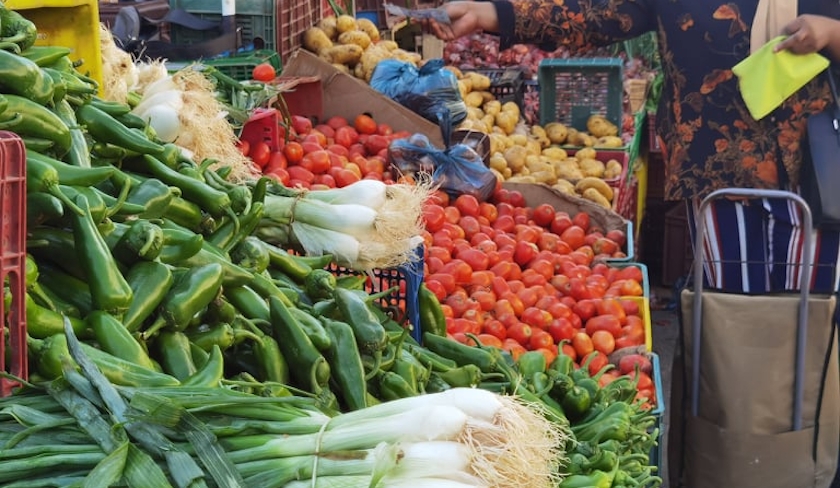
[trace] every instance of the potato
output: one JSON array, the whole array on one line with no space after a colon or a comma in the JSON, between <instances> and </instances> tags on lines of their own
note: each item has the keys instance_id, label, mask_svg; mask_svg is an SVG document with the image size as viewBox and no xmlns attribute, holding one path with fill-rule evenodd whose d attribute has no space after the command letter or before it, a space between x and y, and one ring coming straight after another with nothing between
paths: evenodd
<instances>
[{"instance_id":1,"label":"potato","mask_svg":"<svg viewBox=\"0 0 840 488\"><path fill-rule=\"evenodd\" d=\"M464 103L469 107L473 107L477 108L483 105L484 101L480 93L474 91L470 91L464 98Z\"/></svg>"},{"instance_id":2,"label":"potato","mask_svg":"<svg viewBox=\"0 0 840 488\"><path fill-rule=\"evenodd\" d=\"M445 66L444 69L446 69L452 72L455 76L457 78L460 80L465 78L464 77L462 71L458 68L454 66Z\"/></svg>"},{"instance_id":3,"label":"potato","mask_svg":"<svg viewBox=\"0 0 840 488\"><path fill-rule=\"evenodd\" d=\"M584 177L577 182L575 186L576 191L582 195L584 195L585 190L592 190L596 191L605 198L608 202L612 200L614 193L612 188L602 179L594 177Z\"/></svg>"},{"instance_id":4,"label":"potato","mask_svg":"<svg viewBox=\"0 0 840 488\"><path fill-rule=\"evenodd\" d=\"M341 15L336 18L336 27L339 35L346 32L357 30L358 27L356 19L352 16L344 14L346 15Z\"/></svg>"},{"instance_id":5,"label":"potato","mask_svg":"<svg viewBox=\"0 0 840 488\"><path fill-rule=\"evenodd\" d=\"M509 147L507 137L499 134L492 133L489 137L490 141L491 153L502 152Z\"/></svg>"},{"instance_id":6,"label":"potato","mask_svg":"<svg viewBox=\"0 0 840 488\"><path fill-rule=\"evenodd\" d=\"M491 81L489 77L485 75L475 72L466 72L465 76L471 79L476 90L485 91L489 89L491 85Z\"/></svg>"},{"instance_id":7,"label":"potato","mask_svg":"<svg viewBox=\"0 0 840 488\"><path fill-rule=\"evenodd\" d=\"M482 108L486 114L495 116L497 114L501 112L501 103L496 100L492 100L484 103Z\"/></svg>"},{"instance_id":8,"label":"potato","mask_svg":"<svg viewBox=\"0 0 840 488\"><path fill-rule=\"evenodd\" d=\"M490 170L499 181L503 181L507 178L506 177L503 172L492 168Z\"/></svg>"},{"instance_id":9,"label":"potato","mask_svg":"<svg viewBox=\"0 0 840 488\"><path fill-rule=\"evenodd\" d=\"M362 79L369 81L376 67L381 60L386 59L390 57L390 52L386 49L379 46L379 44L372 44L368 49L364 50L360 61L363 67L362 72Z\"/></svg>"},{"instance_id":10,"label":"potato","mask_svg":"<svg viewBox=\"0 0 840 488\"><path fill-rule=\"evenodd\" d=\"M333 42L325 32L325 31L318 27L313 27L308 29L304 33L303 44L306 49L319 55L323 52L333 47Z\"/></svg>"},{"instance_id":11,"label":"potato","mask_svg":"<svg viewBox=\"0 0 840 488\"><path fill-rule=\"evenodd\" d=\"M495 122L495 118L494 116L489 114L485 114L480 120L484 123L488 130L494 126Z\"/></svg>"},{"instance_id":12,"label":"potato","mask_svg":"<svg viewBox=\"0 0 840 488\"><path fill-rule=\"evenodd\" d=\"M564 179L557 179L555 183L551 186L564 194L576 196L577 194L575 190L575 185L569 181Z\"/></svg>"},{"instance_id":13,"label":"potato","mask_svg":"<svg viewBox=\"0 0 840 488\"><path fill-rule=\"evenodd\" d=\"M323 57L332 63L343 64L349 66L355 66L360 61L364 51L361 47L355 44L348 44L346 45L339 45L331 47L322 53Z\"/></svg>"},{"instance_id":14,"label":"potato","mask_svg":"<svg viewBox=\"0 0 840 488\"><path fill-rule=\"evenodd\" d=\"M588 159L597 159L597 151L593 148L589 147L587 148L583 148L579 150L575 153L575 157L579 160Z\"/></svg>"},{"instance_id":15,"label":"potato","mask_svg":"<svg viewBox=\"0 0 840 488\"><path fill-rule=\"evenodd\" d=\"M462 79L457 81L458 89L462 99L465 99L468 94L472 91L472 87L470 79Z\"/></svg>"},{"instance_id":16,"label":"potato","mask_svg":"<svg viewBox=\"0 0 840 488\"><path fill-rule=\"evenodd\" d=\"M508 163L503 154L499 152L495 152L489 159L488 166L493 169L497 170L501 172L508 167Z\"/></svg>"},{"instance_id":17,"label":"potato","mask_svg":"<svg viewBox=\"0 0 840 488\"><path fill-rule=\"evenodd\" d=\"M527 154L524 146L515 145L503 151L504 157L512 171L517 172L525 166Z\"/></svg>"},{"instance_id":18,"label":"potato","mask_svg":"<svg viewBox=\"0 0 840 488\"><path fill-rule=\"evenodd\" d=\"M576 160L571 158L560 161L556 161L552 164L554 165L556 177L572 181L576 181L582 179L583 175Z\"/></svg>"},{"instance_id":19,"label":"potato","mask_svg":"<svg viewBox=\"0 0 840 488\"><path fill-rule=\"evenodd\" d=\"M483 99L483 103L486 103L495 100L495 96L491 93L487 91L483 91L475 90L481 95Z\"/></svg>"},{"instance_id":20,"label":"potato","mask_svg":"<svg viewBox=\"0 0 840 488\"><path fill-rule=\"evenodd\" d=\"M511 177L506 180L507 181L515 183L528 183L532 184L537 182L533 176L527 175L517 175Z\"/></svg>"},{"instance_id":21,"label":"potato","mask_svg":"<svg viewBox=\"0 0 840 488\"><path fill-rule=\"evenodd\" d=\"M606 164L606 165L603 177L605 179L614 179L620 177L623 170L623 167L621 163L614 159L610 159Z\"/></svg>"},{"instance_id":22,"label":"potato","mask_svg":"<svg viewBox=\"0 0 840 488\"><path fill-rule=\"evenodd\" d=\"M529 170L532 173L540 171L548 171L554 176L555 172L553 165L544 161L539 156L529 155L526 158L526 166Z\"/></svg>"},{"instance_id":23,"label":"potato","mask_svg":"<svg viewBox=\"0 0 840 488\"><path fill-rule=\"evenodd\" d=\"M610 200L606 199L603 195L593 188L588 188L581 193L582 198L595 202L605 208L610 209L612 206Z\"/></svg>"},{"instance_id":24,"label":"potato","mask_svg":"<svg viewBox=\"0 0 840 488\"><path fill-rule=\"evenodd\" d=\"M344 64L334 63L332 63L332 66L338 70L346 74L353 74L348 66Z\"/></svg>"},{"instance_id":25,"label":"potato","mask_svg":"<svg viewBox=\"0 0 840 488\"><path fill-rule=\"evenodd\" d=\"M599 137L596 141L596 146L601 147L614 148L618 148L623 146L624 144L623 140L617 136L605 136Z\"/></svg>"},{"instance_id":26,"label":"potato","mask_svg":"<svg viewBox=\"0 0 840 488\"><path fill-rule=\"evenodd\" d=\"M483 111L481 109L477 107L472 107L468 106L467 109L467 118L474 120L479 120L485 115Z\"/></svg>"},{"instance_id":27,"label":"potato","mask_svg":"<svg viewBox=\"0 0 840 488\"><path fill-rule=\"evenodd\" d=\"M332 16L325 17L317 23L317 27L324 31L330 40L336 40L338 36L337 23L336 17Z\"/></svg>"},{"instance_id":28,"label":"potato","mask_svg":"<svg viewBox=\"0 0 840 488\"><path fill-rule=\"evenodd\" d=\"M371 45L371 40L369 36L365 33L361 31L355 30L341 33L338 38L338 43L345 45L352 44L357 45L363 49L365 49Z\"/></svg>"},{"instance_id":29,"label":"potato","mask_svg":"<svg viewBox=\"0 0 840 488\"><path fill-rule=\"evenodd\" d=\"M540 156L542 151L542 147L538 140L532 139L526 139L526 148L529 154Z\"/></svg>"},{"instance_id":30,"label":"potato","mask_svg":"<svg viewBox=\"0 0 840 488\"><path fill-rule=\"evenodd\" d=\"M587 130L590 134L596 138L607 136L618 136L618 127L601 115L596 114L589 117L586 124Z\"/></svg>"},{"instance_id":31,"label":"potato","mask_svg":"<svg viewBox=\"0 0 840 488\"><path fill-rule=\"evenodd\" d=\"M592 136L585 132L575 131L574 133L570 133L566 143L576 146L593 147L595 144L596 139Z\"/></svg>"},{"instance_id":32,"label":"potato","mask_svg":"<svg viewBox=\"0 0 840 488\"><path fill-rule=\"evenodd\" d=\"M357 29L360 31L365 33L369 38L373 42L378 42L380 39L380 33L378 29L374 23L370 20L365 18L356 18Z\"/></svg>"},{"instance_id":33,"label":"potato","mask_svg":"<svg viewBox=\"0 0 840 488\"><path fill-rule=\"evenodd\" d=\"M568 128L563 124L559 122L553 122L546 125L544 129L549 140L554 144L563 144L566 142L569 132Z\"/></svg>"},{"instance_id":34,"label":"potato","mask_svg":"<svg viewBox=\"0 0 840 488\"><path fill-rule=\"evenodd\" d=\"M513 134L509 136L509 140L515 145L522 146L526 146L528 141L527 137L523 134Z\"/></svg>"},{"instance_id":35,"label":"potato","mask_svg":"<svg viewBox=\"0 0 840 488\"><path fill-rule=\"evenodd\" d=\"M389 51L393 51L399 48L399 46L395 41L389 40L383 40L378 43L377 44L382 47Z\"/></svg>"},{"instance_id":36,"label":"potato","mask_svg":"<svg viewBox=\"0 0 840 488\"><path fill-rule=\"evenodd\" d=\"M506 134L512 134L516 128L518 121L518 115L514 114L509 111L503 110L495 116L496 120L496 125L500 127Z\"/></svg>"},{"instance_id":37,"label":"potato","mask_svg":"<svg viewBox=\"0 0 840 488\"><path fill-rule=\"evenodd\" d=\"M581 169L581 171L585 177L593 177L602 178L604 174L605 170L605 163L602 162L596 159L579 159L579 166Z\"/></svg>"},{"instance_id":38,"label":"potato","mask_svg":"<svg viewBox=\"0 0 840 488\"><path fill-rule=\"evenodd\" d=\"M364 79L365 74L364 65L361 61L360 63L357 63L353 69L352 74L356 77L360 79Z\"/></svg>"},{"instance_id":39,"label":"potato","mask_svg":"<svg viewBox=\"0 0 840 488\"><path fill-rule=\"evenodd\" d=\"M542 150L542 155L550 160L555 161L559 161L564 160L568 158L567 152L563 149L559 147L555 146L550 146Z\"/></svg>"},{"instance_id":40,"label":"potato","mask_svg":"<svg viewBox=\"0 0 840 488\"><path fill-rule=\"evenodd\" d=\"M509 102L505 102L502 106L502 111L508 111L515 114L517 121L521 114L519 106L514 102L510 101Z\"/></svg>"}]
</instances>

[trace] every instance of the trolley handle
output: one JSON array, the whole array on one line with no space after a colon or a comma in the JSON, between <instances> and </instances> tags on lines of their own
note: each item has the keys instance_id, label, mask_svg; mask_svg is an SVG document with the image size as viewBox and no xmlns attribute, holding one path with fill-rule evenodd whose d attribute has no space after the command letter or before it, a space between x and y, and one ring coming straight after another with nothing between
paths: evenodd
<instances>
[{"instance_id":1,"label":"trolley handle","mask_svg":"<svg viewBox=\"0 0 840 488\"><path fill-rule=\"evenodd\" d=\"M693 416L698 416L700 381L700 364L702 325L702 303L704 255L703 251L706 226L703 216L711 201L722 198L765 198L786 199L791 201L801 208L804 233L803 257L800 269L800 305L798 311L798 318L794 386L793 430L801 430L804 392L804 376L809 292L812 272L812 257L813 223L811 210L806 202L798 195L788 191L776 190L728 188L714 191L701 201L697 214L701 218L695 218L694 263L693 268L694 278L693 285L695 294L692 312L692 369L691 412Z\"/></svg>"}]
</instances>

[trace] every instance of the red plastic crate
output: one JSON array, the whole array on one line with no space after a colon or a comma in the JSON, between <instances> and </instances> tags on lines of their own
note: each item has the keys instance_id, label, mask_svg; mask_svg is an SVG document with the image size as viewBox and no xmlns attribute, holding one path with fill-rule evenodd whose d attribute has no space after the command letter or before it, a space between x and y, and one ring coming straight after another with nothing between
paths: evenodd
<instances>
[{"instance_id":1,"label":"red plastic crate","mask_svg":"<svg viewBox=\"0 0 840 488\"><path fill-rule=\"evenodd\" d=\"M5 300L0 300L0 317L6 318L0 325L0 361L3 371L24 379L28 378L28 370L26 344L25 281L25 262L26 258L25 235L26 209L26 172L25 149L21 139L13 133L0 130L0 216L0 278L5 282L8 278L8 285L12 296L11 309L5 311ZM0 396L7 396L18 383L0 377Z\"/></svg>"},{"instance_id":2,"label":"red plastic crate","mask_svg":"<svg viewBox=\"0 0 840 488\"><path fill-rule=\"evenodd\" d=\"M285 66L290 56L301 44L303 33L309 28L315 25L322 19L324 14L322 10L321 0L284 0L279 3L279 15L277 21L277 34L278 38L277 49Z\"/></svg>"},{"instance_id":3,"label":"red plastic crate","mask_svg":"<svg viewBox=\"0 0 840 488\"><path fill-rule=\"evenodd\" d=\"M249 146L253 147L259 142L264 142L268 145L272 152L279 150L280 144L279 112L275 109L271 108L256 108L249 119L243 126L240 137L240 140L248 142Z\"/></svg>"}]
</instances>

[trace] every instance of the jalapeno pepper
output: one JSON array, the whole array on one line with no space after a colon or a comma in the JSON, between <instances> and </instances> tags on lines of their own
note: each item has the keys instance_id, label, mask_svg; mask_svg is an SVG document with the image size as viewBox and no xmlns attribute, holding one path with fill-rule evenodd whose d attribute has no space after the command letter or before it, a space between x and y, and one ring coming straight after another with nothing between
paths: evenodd
<instances>
[{"instance_id":1,"label":"jalapeno pepper","mask_svg":"<svg viewBox=\"0 0 840 488\"><path fill-rule=\"evenodd\" d=\"M330 377L330 367L323 355L317 350L298 322L280 298L270 296L269 303L273 331L284 357L288 360L292 377L303 388L313 393L317 393L326 388Z\"/></svg>"},{"instance_id":2,"label":"jalapeno pepper","mask_svg":"<svg viewBox=\"0 0 840 488\"><path fill-rule=\"evenodd\" d=\"M168 293L173 283L173 278L169 267L162 263L151 261L140 261L132 266L126 274L126 280L134 293L134 298L123 318L123 324L128 331L133 332L139 331L145 320L149 318Z\"/></svg>"},{"instance_id":3,"label":"jalapeno pepper","mask_svg":"<svg viewBox=\"0 0 840 488\"><path fill-rule=\"evenodd\" d=\"M3 96L9 101L5 113L15 113L21 115L21 120L14 125L15 132L22 136L37 138L51 142L51 149L59 157L66 155L72 145L72 140L69 127L57 115L47 108L27 98L15 95L7 94Z\"/></svg>"},{"instance_id":4,"label":"jalapeno pepper","mask_svg":"<svg viewBox=\"0 0 840 488\"><path fill-rule=\"evenodd\" d=\"M32 46L22 51L19 55L28 59L34 62L39 66L48 66L54 63L61 58L67 57L72 51L71 49L61 46Z\"/></svg>"},{"instance_id":5,"label":"jalapeno pepper","mask_svg":"<svg viewBox=\"0 0 840 488\"><path fill-rule=\"evenodd\" d=\"M209 356L200 368L194 373L183 380L182 385L186 386L203 387L218 387L224 376L224 356L219 346L215 345L210 350Z\"/></svg>"},{"instance_id":6,"label":"jalapeno pepper","mask_svg":"<svg viewBox=\"0 0 840 488\"><path fill-rule=\"evenodd\" d=\"M155 340L157 354L164 372L182 381L193 375L197 372L197 368L194 364L190 350L190 342L188 337L182 332L171 330L164 330L159 333Z\"/></svg>"},{"instance_id":7,"label":"jalapeno pepper","mask_svg":"<svg viewBox=\"0 0 840 488\"><path fill-rule=\"evenodd\" d=\"M388 401L417 396L419 393L411 384L398 374L388 371L384 371L378 377L378 388L382 399Z\"/></svg>"},{"instance_id":8,"label":"jalapeno pepper","mask_svg":"<svg viewBox=\"0 0 840 488\"><path fill-rule=\"evenodd\" d=\"M227 255L214 248L209 242L203 241L201 250L197 253L185 260L174 264L189 268L216 264L222 267L223 274L223 282L225 286L239 286L250 283L254 280L254 275L246 270L232 263Z\"/></svg>"},{"instance_id":9,"label":"jalapeno pepper","mask_svg":"<svg viewBox=\"0 0 840 488\"><path fill-rule=\"evenodd\" d=\"M263 241L253 236L248 236L240 242L230 251L230 255L233 262L239 266L253 273L261 273L266 270L269 264L269 258L267 250L264 245Z\"/></svg>"},{"instance_id":10,"label":"jalapeno pepper","mask_svg":"<svg viewBox=\"0 0 840 488\"><path fill-rule=\"evenodd\" d=\"M249 286L245 285L243 286L233 287L225 289L225 296L239 312L249 319L257 319L266 321L270 321L270 311L267 301Z\"/></svg>"},{"instance_id":11,"label":"jalapeno pepper","mask_svg":"<svg viewBox=\"0 0 840 488\"><path fill-rule=\"evenodd\" d=\"M147 137L127 127L110 115L89 103L83 105L76 110L76 118L81 125L85 126L89 134L98 141L103 142L127 149L141 154L158 155L163 153L163 146L151 140Z\"/></svg>"},{"instance_id":12,"label":"jalapeno pepper","mask_svg":"<svg viewBox=\"0 0 840 488\"><path fill-rule=\"evenodd\" d=\"M56 296L77 310L77 314L69 314L67 315L82 317L90 313L93 309L92 300L89 287L86 282L75 277L67 273L56 266L46 262L42 262L39 266L39 272L43 278L42 283L43 288L51 295Z\"/></svg>"},{"instance_id":13,"label":"jalapeno pepper","mask_svg":"<svg viewBox=\"0 0 840 488\"><path fill-rule=\"evenodd\" d=\"M61 121L65 123L70 131L71 143L70 149L65 157L65 161L72 165L83 168L91 168L91 158L89 146L83 130L79 127L73 109L66 100L62 100L55 104L55 112Z\"/></svg>"},{"instance_id":14,"label":"jalapeno pepper","mask_svg":"<svg viewBox=\"0 0 840 488\"><path fill-rule=\"evenodd\" d=\"M61 200L48 193L40 192L28 192L26 197L27 201L26 209L27 213L27 228L33 228L42 224L59 220L64 214L64 209Z\"/></svg>"},{"instance_id":15,"label":"jalapeno pepper","mask_svg":"<svg viewBox=\"0 0 840 488\"><path fill-rule=\"evenodd\" d=\"M105 312L97 310L88 315L85 320L93 335L102 350L138 365L154 370L156 366L149 356L144 348L125 327L119 320Z\"/></svg>"},{"instance_id":16,"label":"jalapeno pepper","mask_svg":"<svg viewBox=\"0 0 840 488\"><path fill-rule=\"evenodd\" d=\"M298 355L289 356L287 361L286 351L290 348L280 346L279 341L271 335L263 333L252 321L240 317L236 322L237 326L243 326L254 335L252 342L253 350L257 363L260 375L265 381L287 384L291 375L290 364L301 364L293 361L299 359ZM318 373L316 371L320 365L317 361L312 371L315 377ZM312 389L311 392L316 393L321 390ZM329 370L326 375L329 376ZM294 331L291 335L295 335Z\"/></svg>"},{"instance_id":17,"label":"jalapeno pepper","mask_svg":"<svg viewBox=\"0 0 840 488\"><path fill-rule=\"evenodd\" d=\"M0 49L0 83L5 93L12 93L26 98L41 105L46 105L53 99L53 83L52 78L45 74L35 62L25 57Z\"/></svg>"},{"instance_id":18,"label":"jalapeno pepper","mask_svg":"<svg viewBox=\"0 0 840 488\"><path fill-rule=\"evenodd\" d=\"M228 323L217 323L212 326L202 330L188 331L187 336L191 342L200 348L208 352L215 346L219 347L223 351L227 349L233 345L235 340L234 328Z\"/></svg>"},{"instance_id":19,"label":"jalapeno pepper","mask_svg":"<svg viewBox=\"0 0 840 488\"><path fill-rule=\"evenodd\" d=\"M329 346L324 354L329 364L334 379L338 386L340 397L346 409L353 411L367 407L367 399L368 395L364 368L357 347L352 328L347 324L342 322L320 317L322 323L330 339Z\"/></svg>"},{"instance_id":20,"label":"jalapeno pepper","mask_svg":"<svg viewBox=\"0 0 840 488\"><path fill-rule=\"evenodd\" d=\"M157 179L150 178L132 187L126 201L129 203L144 205L145 211L137 215L139 218L154 219L162 217L165 214L176 195L169 186Z\"/></svg>"},{"instance_id":21,"label":"jalapeno pepper","mask_svg":"<svg viewBox=\"0 0 840 488\"><path fill-rule=\"evenodd\" d=\"M200 252L204 243L204 239L202 235L185 229L162 228L163 240L163 245L159 257L160 261L169 264L176 264L189 259Z\"/></svg>"},{"instance_id":22,"label":"jalapeno pepper","mask_svg":"<svg viewBox=\"0 0 840 488\"><path fill-rule=\"evenodd\" d=\"M301 310L296 307L288 307L290 313L298 322L315 347L322 352L326 351L330 346L330 337L327 333L322 323L315 317L307 312Z\"/></svg>"},{"instance_id":23,"label":"jalapeno pepper","mask_svg":"<svg viewBox=\"0 0 840 488\"><path fill-rule=\"evenodd\" d=\"M63 316L59 313L38 305L27 292L25 300L27 328L27 332L31 337L39 339L46 338L56 334L63 334L64 326ZM92 337L85 322L77 318L68 317L75 333L81 338ZM11 297L10 292L6 296Z\"/></svg>"},{"instance_id":24,"label":"jalapeno pepper","mask_svg":"<svg viewBox=\"0 0 840 488\"><path fill-rule=\"evenodd\" d=\"M436 295L422 282L418 291L421 331L446 338L446 319L439 301Z\"/></svg>"}]
</instances>

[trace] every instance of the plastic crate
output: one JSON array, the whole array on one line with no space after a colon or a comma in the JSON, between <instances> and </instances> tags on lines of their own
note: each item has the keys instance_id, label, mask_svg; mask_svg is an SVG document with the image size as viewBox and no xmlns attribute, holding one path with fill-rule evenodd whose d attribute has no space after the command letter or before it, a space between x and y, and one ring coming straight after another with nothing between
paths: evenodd
<instances>
[{"instance_id":1,"label":"plastic crate","mask_svg":"<svg viewBox=\"0 0 840 488\"><path fill-rule=\"evenodd\" d=\"M491 79L491 84L488 91L493 94L496 99L502 103L513 101L522 109L524 108L524 92L525 86L524 71L519 68L503 68L499 69L473 69L464 71L473 71L487 76Z\"/></svg>"},{"instance_id":2,"label":"plastic crate","mask_svg":"<svg viewBox=\"0 0 840 488\"><path fill-rule=\"evenodd\" d=\"M280 139L281 135L279 126L280 118L279 113L276 109L270 108L256 108L248 121L243 125L239 139L247 142L251 147L260 142L265 142L272 152L280 150Z\"/></svg>"},{"instance_id":3,"label":"plastic crate","mask_svg":"<svg viewBox=\"0 0 840 488\"><path fill-rule=\"evenodd\" d=\"M26 342L25 272L26 250L25 244L26 212L26 174L25 151L22 140L15 134L5 131L0 131L0 210L3 216L0 226L0 279L5 283L7 279L12 297L11 310L5 310L5 300L0 301L0 317L7 317L6 321L0 321L0 365L4 371L22 379L27 379L28 373ZM17 383L5 378L0 378L0 396L8 396Z\"/></svg>"},{"instance_id":4,"label":"plastic crate","mask_svg":"<svg viewBox=\"0 0 840 488\"><path fill-rule=\"evenodd\" d=\"M409 324L411 336L418 342L422 342L422 333L420 322L419 288L424 279L424 248L422 244L415 249L415 260L394 268L376 269L369 274L364 289L369 293L375 293L395 286L399 287L399 291L384 298L379 302L384 306L404 314L404 316L394 318L399 322ZM327 269L338 275L360 275L365 273L331 264Z\"/></svg>"},{"instance_id":5,"label":"plastic crate","mask_svg":"<svg viewBox=\"0 0 840 488\"><path fill-rule=\"evenodd\" d=\"M540 89L540 125L558 121L580 130L586 130L586 120L593 114L602 115L618 127L622 126L621 121L623 110L623 61L619 58L575 58L571 59L545 59L541 61L538 70L538 78Z\"/></svg>"},{"instance_id":6,"label":"plastic crate","mask_svg":"<svg viewBox=\"0 0 840 488\"><path fill-rule=\"evenodd\" d=\"M307 29L317 24L323 17L322 5L320 0L280 0L279 15L277 22L278 31L277 38L277 50L284 61L301 45L303 34Z\"/></svg>"},{"instance_id":7,"label":"plastic crate","mask_svg":"<svg viewBox=\"0 0 840 488\"><path fill-rule=\"evenodd\" d=\"M654 384L654 390L656 398L656 405L650 413L657 419L653 429L658 430L657 443L651 450L649 457L649 465L657 467L657 474L662 477L663 457L663 450L664 428L663 424L666 400L664 396L664 391L662 385L662 377L659 356L655 353L651 353L652 373L652 377Z\"/></svg>"},{"instance_id":8,"label":"plastic crate","mask_svg":"<svg viewBox=\"0 0 840 488\"><path fill-rule=\"evenodd\" d=\"M38 33L36 45L51 46L64 46L71 49L70 59L82 62L78 70L95 80L102 86L102 60L100 50L99 4L97 0L6 0L3 6L16 11L36 25Z\"/></svg>"},{"instance_id":9,"label":"plastic crate","mask_svg":"<svg viewBox=\"0 0 840 488\"><path fill-rule=\"evenodd\" d=\"M210 59L202 61L205 64L216 68L223 73L237 80L244 81L252 79L253 68L262 63L270 63L278 73L282 67L280 57L276 51L270 50L258 50L227 57Z\"/></svg>"},{"instance_id":10,"label":"plastic crate","mask_svg":"<svg viewBox=\"0 0 840 488\"><path fill-rule=\"evenodd\" d=\"M641 318L644 326L645 334L645 349L648 353L652 351L652 324L650 302L648 298L644 297L621 297L622 300L630 300L636 303L639 308L639 315Z\"/></svg>"},{"instance_id":11,"label":"plastic crate","mask_svg":"<svg viewBox=\"0 0 840 488\"><path fill-rule=\"evenodd\" d=\"M253 45L255 49L277 49L277 13L281 4L288 3L287 0L236 0L235 20L237 27L241 29L241 40L244 45ZM175 9L182 9L202 19L212 22L220 23L222 19L221 1L193 0L170 0L170 8ZM211 40L219 35L219 31L212 29L203 31L190 29L186 27L172 24L170 31L171 43L178 45L189 45Z\"/></svg>"}]
</instances>

